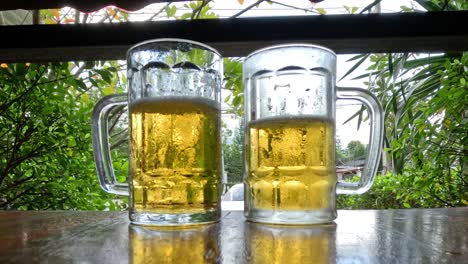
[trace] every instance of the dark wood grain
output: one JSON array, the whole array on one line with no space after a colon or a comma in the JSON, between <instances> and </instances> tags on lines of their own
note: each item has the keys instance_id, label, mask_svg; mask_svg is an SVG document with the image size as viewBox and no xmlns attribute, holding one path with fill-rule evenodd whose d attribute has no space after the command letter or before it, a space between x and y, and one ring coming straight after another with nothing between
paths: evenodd
<instances>
[{"instance_id":1,"label":"dark wood grain","mask_svg":"<svg viewBox=\"0 0 468 264\"><path fill-rule=\"evenodd\" d=\"M9 26L0 26L0 36L7 41L0 41L0 62L19 62L89 60L125 59L125 53L130 46L145 40L159 38L179 38L195 40L212 46L220 51L223 56L228 57L235 56L242 57L257 49L272 45L288 43L308 43L326 46L339 54L354 53L403 52L458 52L468 50L468 27L462 27L468 19L468 11L448 12L351 15L306 16L292 17L265 17L234 19L184 20L149 22L137 22L113 24L41 25Z\"/></svg>"},{"instance_id":2,"label":"dark wood grain","mask_svg":"<svg viewBox=\"0 0 468 264\"><path fill-rule=\"evenodd\" d=\"M216 224L177 230L140 227L129 224L126 212L74 212L70 211L24 212L0 212L0 263L189 263L193 264L198 263L467 263L468 255L468 207L454 209L430 209L339 211L338 219L332 225L306 226L274 226L246 222L240 211L224 212L222 221Z\"/></svg>"}]
</instances>

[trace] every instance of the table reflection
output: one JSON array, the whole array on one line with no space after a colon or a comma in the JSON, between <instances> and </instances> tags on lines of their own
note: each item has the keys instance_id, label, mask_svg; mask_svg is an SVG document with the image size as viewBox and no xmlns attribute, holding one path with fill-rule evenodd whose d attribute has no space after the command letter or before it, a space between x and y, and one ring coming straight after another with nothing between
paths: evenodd
<instances>
[{"instance_id":1,"label":"table reflection","mask_svg":"<svg viewBox=\"0 0 468 264\"><path fill-rule=\"evenodd\" d=\"M247 254L250 258L249 263L335 263L335 248L336 224L311 226L301 226L297 227L259 224L257 223L245 222L245 228L246 248Z\"/></svg>"},{"instance_id":2,"label":"table reflection","mask_svg":"<svg viewBox=\"0 0 468 264\"><path fill-rule=\"evenodd\" d=\"M219 224L212 224L214 225L200 226L187 229L182 229L158 228L129 225L129 244L130 254L129 252L130 263L177 263L190 262L191 264L214 263L218 263L220 256L220 249L218 241L219 231Z\"/></svg>"}]
</instances>

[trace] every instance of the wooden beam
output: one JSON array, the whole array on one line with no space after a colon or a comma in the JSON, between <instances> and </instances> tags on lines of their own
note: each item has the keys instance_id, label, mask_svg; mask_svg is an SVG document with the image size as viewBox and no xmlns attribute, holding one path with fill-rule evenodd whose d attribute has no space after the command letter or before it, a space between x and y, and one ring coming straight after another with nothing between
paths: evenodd
<instances>
[{"instance_id":1,"label":"wooden beam","mask_svg":"<svg viewBox=\"0 0 468 264\"><path fill-rule=\"evenodd\" d=\"M468 19L468 11L386 14L309 16L291 17L274 17L202 20L187 20L152 22L139 22L111 24L0 26L0 62L23 61L54 61L123 59L128 48L138 42L156 38L180 38L196 40L212 46L220 51L223 56L244 56L256 49L271 45L297 42L318 44L328 47L340 54L353 53L406 52L458 52L468 50L468 28L465 24Z\"/></svg>"}]
</instances>

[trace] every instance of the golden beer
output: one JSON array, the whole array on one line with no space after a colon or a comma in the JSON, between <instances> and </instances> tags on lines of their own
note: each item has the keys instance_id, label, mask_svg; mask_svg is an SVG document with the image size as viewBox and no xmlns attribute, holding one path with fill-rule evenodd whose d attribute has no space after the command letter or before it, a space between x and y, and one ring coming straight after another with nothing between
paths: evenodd
<instances>
[{"instance_id":1,"label":"golden beer","mask_svg":"<svg viewBox=\"0 0 468 264\"><path fill-rule=\"evenodd\" d=\"M248 175L246 182L249 207L254 210L273 210L296 211L326 209L334 206L334 193L336 181L335 164L334 125L330 120L312 116L290 118L286 117L268 118L248 123L249 135L247 158L249 162Z\"/></svg>"},{"instance_id":2,"label":"golden beer","mask_svg":"<svg viewBox=\"0 0 468 264\"><path fill-rule=\"evenodd\" d=\"M322 264L333 263L333 250L335 243L335 238L336 226L332 225L322 225L315 227L296 228L268 225L261 225L254 223L249 223L245 224L246 230L247 247L246 250L251 258L248 263L257 264L303 263L307 263Z\"/></svg>"},{"instance_id":3,"label":"golden beer","mask_svg":"<svg viewBox=\"0 0 468 264\"><path fill-rule=\"evenodd\" d=\"M162 98L150 98L137 100L130 105L131 141L131 206L137 212L145 212L166 214L201 213L209 211L216 211L218 207L218 196L221 186L221 176L220 112L215 101L201 98L185 97L166 97Z\"/></svg>"},{"instance_id":4,"label":"golden beer","mask_svg":"<svg viewBox=\"0 0 468 264\"><path fill-rule=\"evenodd\" d=\"M210 225L194 229L164 230L152 229L147 227L143 228L136 226L129 226L130 258L130 263L136 264L153 263L187 263L196 264L219 263L220 255L220 250L218 237L219 225Z\"/></svg>"}]
</instances>

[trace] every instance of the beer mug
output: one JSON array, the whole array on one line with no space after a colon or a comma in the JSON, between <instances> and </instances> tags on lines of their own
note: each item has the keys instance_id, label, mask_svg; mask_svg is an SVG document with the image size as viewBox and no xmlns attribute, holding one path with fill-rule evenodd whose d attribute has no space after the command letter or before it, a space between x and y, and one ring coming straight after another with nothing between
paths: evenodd
<instances>
[{"instance_id":1,"label":"beer mug","mask_svg":"<svg viewBox=\"0 0 468 264\"><path fill-rule=\"evenodd\" d=\"M222 77L222 58L218 52L209 46L189 40L171 39L157 39L138 44L130 48L127 53L128 93L124 95L114 95L101 99L95 107L92 119L92 127L94 154L100 184L105 191L114 194L129 195L129 203L130 219L132 223L146 225L182 225L208 223L220 220L220 199L222 184L221 138L220 129L220 93ZM128 105L129 119L129 141L130 155L128 184L123 184L116 181L109 151L107 124L109 112L117 105Z\"/></svg>"},{"instance_id":2,"label":"beer mug","mask_svg":"<svg viewBox=\"0 0 468 264\"><path fill-rule=\"evenodd\" d=\"M250 221L279 224L314 224L332 222L336 217L335 194L359 194L368 190L373 182L379 161L383 136L383 123L381 106L376 98L366 90L355 88L343 88L335 86L336 65L336 54L327 48L304 44L292 44L265 48L252 53L245 59L243 71L245 106L245 138L246 142L244 182L245 186L245 216ZM335 163L335 104L337 99L349 99L361 101L367 108L370 114L371 128L371 138L365 167L358 183L337 182Z\"/></svg>"}]
</instances>

